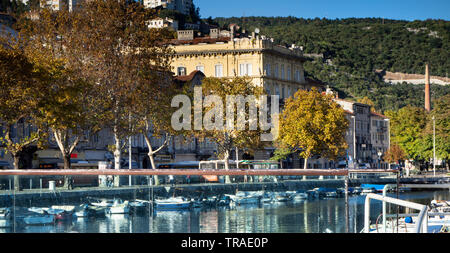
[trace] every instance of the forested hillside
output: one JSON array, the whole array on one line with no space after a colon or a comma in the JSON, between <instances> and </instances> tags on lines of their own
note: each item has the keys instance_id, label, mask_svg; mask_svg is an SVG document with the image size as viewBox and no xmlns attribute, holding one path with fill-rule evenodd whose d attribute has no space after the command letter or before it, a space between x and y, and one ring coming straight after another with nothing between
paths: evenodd
<instances>
[{"instance_id":1,"label":"forested hillside","mask_svg":"<svg viewBox=\"0 0 450 253\"><path fill-rule=\"evenodd\" d=\"M450 69L450 22L442 20L410 21L389 20L374 18L357 19L353 18L337 20L319 19L303 19L292 17L246 17L244 18L216 18L212 20L221 27L225 28L230 24L234 23L249 31L259 28L262 34L274 38L277 43L289 45L294 44L303 47L305 53L323 54L324 58L317 58L313 61L308 62L305 66L308 76L317 78L339 91L341 96L356 99L367 96L375 103L375 107L380 111L397 109L407 105L423 106L423 86L407 84L393 85L385 84L380 76L375 73L375 69L397 72L424 74L425 64L429 63L431 67L430 71L432 75L447 77ZM450 93L450 86L432 85L432 99Z\"/></svg>"}]
</instances>

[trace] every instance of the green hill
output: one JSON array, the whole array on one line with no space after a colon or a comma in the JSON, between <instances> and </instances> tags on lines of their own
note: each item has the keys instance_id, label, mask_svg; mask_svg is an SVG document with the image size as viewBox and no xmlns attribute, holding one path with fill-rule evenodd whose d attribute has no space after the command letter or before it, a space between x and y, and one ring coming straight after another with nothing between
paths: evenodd
<instances>
[{"instance_id":1,"label":"green hill","mask_svg":"<svg viewBox=\"0 0 450 253\"><path fill-rule=\"evenodd\" d=\"M376 68L393 72L424 74L426 62L431 65L430 74L437 76L447 76L450 69L450 22L442 20L410 21L388 20L377 18L367 18L361 19L353 18L332 20L326 19L306 19L291 17L254 17L234 18L216 18L212 21L224 28L233 23L237 24L248 31L253 31L258 27L262 34L273 38L279 44L295 44L303 47L305 54L323 54L323 58L316 58L304 65L308 76L319 79L339 91L340 96L355 100L366 96L374 102L377 109L382 111L397 109L407 105L423 106L424 94L422 85L403 84L393 85L384 83L381 76L375 73ZM432 85L432 100L450 93L450 86Z\"/></svg>"}]
</instances>

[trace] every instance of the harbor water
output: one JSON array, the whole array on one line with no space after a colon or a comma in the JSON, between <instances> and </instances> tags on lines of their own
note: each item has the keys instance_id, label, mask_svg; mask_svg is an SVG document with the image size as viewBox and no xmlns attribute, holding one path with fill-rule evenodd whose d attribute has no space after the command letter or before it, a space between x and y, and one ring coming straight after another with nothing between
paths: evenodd
<instances>
[{"instance_id":1,"label":"harbor water","mask_svg":"<svg viewBox=\"0 0 450 253\"><path fill-rule=\"evenodd\" d=\"M232 207L199 208L183 211L156 211L150 212L146 211L134 214L112 214L105 217L87 218L77 218L67 221L59 221L54 224L42 226L19 226L7 228L0 228L0 233L346 233L348 224L348 233L359 233L364 225L364 209L365 195L349 196L348 211L348 222L346 222L345 205L345 198L308 199L297 202L288 202L265 204L249 204ZM416 191L399 193L399 198L423 204L429 204L433 199L446 200L450 199L450 193L447 189L442 191ZM373 224L383 209L380 201L371 201L371 219ZM395 214L398 207L388 204L388 213ZM388 196L396 197L396 193L389 193ZM63 203L67 204L78 204L76 203Z\"/></svg>"}]
</instances>

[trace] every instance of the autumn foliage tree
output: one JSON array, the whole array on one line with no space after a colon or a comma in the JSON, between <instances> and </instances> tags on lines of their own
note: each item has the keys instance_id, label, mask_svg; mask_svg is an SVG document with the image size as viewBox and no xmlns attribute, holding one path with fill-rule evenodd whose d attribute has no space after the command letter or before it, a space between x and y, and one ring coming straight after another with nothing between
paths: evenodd
<instances>
[{"instance_id":1,"label":"autumn foliage tree","mask_svg":"<svg viewBox=\"0 0 450 253\"><path fill-rule=\"evenodd\" d=\"M301 90L297 91L293 98L288 98L285 103L285 107L281 114L280 119L278 142L280 147L294 151L299 151L300 156L305 159L304 168L307 169L307 159L314 155L324 156L330 159L335 159L344 152L347 147L345 136L349 123L345 116L345 112L338 104L333 101L332 96L319 93L314 87L311 91Z\"/></svg>"},{"instance_id":2,"label":"autumn foliage tree","mask_svg":"<svg viewBox=\"0 0 450 253\"><path fill-rule=\"evenodd\" d=\"M260 96L264 95L263 89L254 85L248 77L220 78L208 77L203 79L201 90L201 94L196 95L202 99L200 106L203 105L200 111L194 106L194 114L198 112L202 120L193 123L192 131L188 131L184 132L185 136L192 136L201 140L207 139L215 142L217 146L218 157L224 161L225 169L229 169L229 160L233 148L252 150L256 149L264 144L261 140L262 129L257 120L252 120L252 116L258 117L257 108L260 102ZM243 102L239 107L238 98L243 98ZM231 96L238 100L230 100ZM225 181L229 182L229 177L227 176ZM200 127L195 126L199 123Z\"/></svg>"},{"instance_id":3,"label":"autumn foliage tree","mask_svg":"<svg viewBox=\"0 0 450 253\"><path fill-rule=\"evenodd\" d=\"M0 54L0 125L2 130L0 133L0 148L5 148L7 152L12 156L14 169L20 169L20 155L33 145L41 146L45 143L46 135L45 130L45 126L40 125L37 116L39 112L39 105L43 99L41 91L42 85L41 76L35 72L33 63L29 61L18 39L11 37L6 40L1 39ZM14 188L20 191L19 181L19 177L14 175Z\"/></svg>"},{"instance_id":4,"label":"autumn foliage tree","mask_svg":"<svg viewBox=\"0 0 450 253\"><path fill-rule=\"evenodd\" d=\"M22 50L13 45L9 45L12 47L0 47L0 122L3 126L3 133L0 134L0 142L12 156L14 169L19 169L19 159L22 151L30 145L35 144L43 137L41 128L37 127L36 116L38 112L38 104L43 100L39 95L39 77L33 72L34 66L27 58ZM12 135L12 129L20 125L24 126L28 124L34 125L28 135L24 133Z\"/></svg>"},{"instance_id":5,"label":"autumn foliage tree","mask_svg":"<svg viewBox=\"0 0 450 253\"><path fill-rule=\"evenodd\" d=\"M407 159L407 155L406 154L403 150L402 147L395 143L391 145L391 146L386 152L384 155L384 161L388 162L389 163L394 163L398 164L399 162L399 161Z\"/></svg>"},{"instance_id":6,"label":"autumn foliage tree","mask_svg":"<svg viewBox=\"0 0 450 253\"><path fill-rule=\"evenodd\" d=\"M86 56L81 54L80 50L77 17L77 13L73 13L66 10L54 11L48 8L41 8L38 13L38 19L22 19L20 23L20 32L24 39L25 49L27 56L34 65L34 72L39 73L44 84L40 92L43 98L40 103L38 119L50 129L52 136L61 152L64 163L64 169L70 169L71 165L70 158L77 145L84 139L86 131L94 131L99 128L95 125L96 119L93 100L92 86L90 80L79 74L79 68Z\"/></svg>"},{"instance_id":7,"label":"autumn foliage tree","mask_svg":"<svg viewBox=\"0 0 450 253\"><path fill-rule=\"evenodd\" d=\"M132 134L130 120L132 121L135 108L136 96L141 96L145 85L154 86L158 84L158 73L164 72L169 60L170 50L165 40L169 35L168 29L149 29L148 22L155 17L156 11L150 8L145 8L141 3L122 0L95 0L91 1L85 1L79 11L75 11L77 41L76 46L79 54L84 56L78 67L80 75L91 81L94 85L95 97L101 115L103 126L112 130L114 141L112 147L116 169L120 169L121 153L125 138ZM159 97L165 92L161 89L152 88L154 93L145 91L146 96L142 99L158 101ZM152 108L156 108L158 103L155 101ZM145 117L147 113L138 113Z\"/></svg>"}]
</instances>

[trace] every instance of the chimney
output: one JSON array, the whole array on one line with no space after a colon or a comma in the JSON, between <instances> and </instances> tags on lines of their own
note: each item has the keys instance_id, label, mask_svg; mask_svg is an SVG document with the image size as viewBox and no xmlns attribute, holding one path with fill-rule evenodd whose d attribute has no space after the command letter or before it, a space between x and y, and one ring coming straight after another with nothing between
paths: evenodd
<instances>
[{"instance_id":1,"label":"chimney","mask_svg":"<svg viewBox=\"0 0 450 253\"><path fill-rule=\"evenodd\" d=\"M428 64L426 64L425 75L425 110L428 112L432 111L431 110L431 102L430 87L430 83L429 68Z\"/></svg>"}]
</instances>

